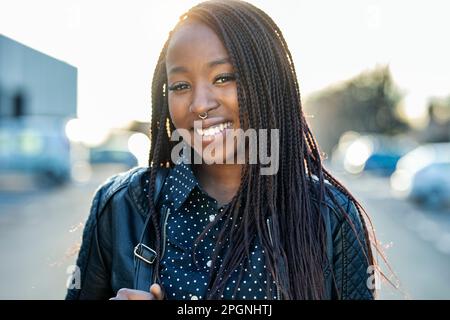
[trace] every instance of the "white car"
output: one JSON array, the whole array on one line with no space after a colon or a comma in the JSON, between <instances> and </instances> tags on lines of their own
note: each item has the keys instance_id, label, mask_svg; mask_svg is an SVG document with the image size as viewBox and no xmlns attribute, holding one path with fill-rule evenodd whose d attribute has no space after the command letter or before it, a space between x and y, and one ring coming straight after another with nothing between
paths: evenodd
<instances>
[{"instance_id":1,"label":"white car","mask_svg":"<svg viewBox=\"0 0 450 320\"><path fill-rule=\"evenodd\" d=\"M450 165L450 143L433 143L423 145L408 153L399 160L395 171L391 177L391 188L398 194L434 207L445 205L450 195L449 189L450 177L449 167Z\"/></svg>"},{"instance_id":2,"label":"white car","mask_svg":"<svg viewBox=\"0 0 450 320\"><path fill-rule=\"evenodd\" d=\"M450 162L448 163L434 163L427 166L417 172L413 177L411 189L409 196L411 199L430 208L443 208L445 207L450 208Z\"/></svg>"}]
</instances>

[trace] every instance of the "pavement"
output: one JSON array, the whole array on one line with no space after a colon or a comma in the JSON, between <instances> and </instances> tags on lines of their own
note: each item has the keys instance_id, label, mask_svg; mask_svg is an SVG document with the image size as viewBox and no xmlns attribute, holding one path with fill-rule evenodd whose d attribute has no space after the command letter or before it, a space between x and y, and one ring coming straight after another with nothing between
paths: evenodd
<instances>
[{"instance_id":1,"label":"pavement","mask_svg":"<svg viewBox=\"0 0 450 320\"><path fill-rule=\"evenodd\" d=\"M383 271L390 280L398 279L400 283L400 288L395 289L385 281L381 286L380 299L450 299L450 210L426 210L410 202L395 197L391 191L388 178L365 174L354 176L335 172L335 175L360 201L372 220L378 241L380 242L389 264L396 276L389 272L388 266L379 259L378 260Z\"/></svg>"},{"instance_id":2,"label":"pavement","mask_svg":"<svg viewBox=\"0 0 450 320\"><path fill-rule=\"evenodd\" d=\"M67 269L70 265L74 265L78 249L80 245L83 226L88 216L92 198L97 187L111 175L125 170L122 166L108 165L94 168L94 174L87 183L73 183L62 187L44 190L35 189L29 187L19 192L16 187L12 192L0 191L0 252L2 261L0 265L0 299L63 299L65 295L68 276Z\"/></svg>"}]
</instances>

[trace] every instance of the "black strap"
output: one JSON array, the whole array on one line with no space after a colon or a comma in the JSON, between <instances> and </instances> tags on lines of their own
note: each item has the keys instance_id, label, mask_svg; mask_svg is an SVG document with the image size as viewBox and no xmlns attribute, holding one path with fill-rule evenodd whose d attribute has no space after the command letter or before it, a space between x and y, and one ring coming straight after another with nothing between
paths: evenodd
<instances>
[{"instance_id":1,"label":"black strap","mask_svg":"<svg viewBox=\"0 0 450 320\"><path fill-rule=\"evenodd\" d=\"M134 281L134 288L138 290L148 291L153 281L153 263L157 256L157 253L152 249L154 242L154 234L146 237L150 228L151 215L149 213L146 218L143 229L141 233L139 244L134 249L135 272ZM155 190L153 201L157 205L161 190L169 170L168 168L159 168L156 173Z\"/></svg>"}]
</instances>

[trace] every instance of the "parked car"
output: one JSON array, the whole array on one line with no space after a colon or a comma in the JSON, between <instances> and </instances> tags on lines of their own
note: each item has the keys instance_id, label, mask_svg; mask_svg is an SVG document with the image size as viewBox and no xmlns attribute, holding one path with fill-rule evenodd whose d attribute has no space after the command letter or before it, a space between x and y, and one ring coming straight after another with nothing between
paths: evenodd
<instances>
[{"instance_id":1,"label":"parked car","mask_svg":"<svg viewBox=\"0 0 450 320\"><path fill-rule=\"evenodd\" d=\"M138 165L138 160L136 156L130 151L128 146L130 138L136 133L131 131L120 129L115 129L110 131L106 140L101 144L95 147L90 147L90 155L89 159L91 164L108 163L123 164L126 168L130 168L134 167Z\"/></svg>"},{"instance_id":2,"label":"parked car","mask_svg":"<svg viewBox=\"0 0 450 320\"><path fill-rule=\"evenodd\" d=\"M357 174L365 171L384 176L388 176L394 172L397 163L402 156L416 146L415 142L405 137L400 136L396 137L378 134L369 134L361 135L354 132L343 134L336 149L333 153L333 161L335 165L341 166L349 173Z\"/></svg>"},{"instance_id":3,"label":"parked car","mask_svg":"<svg viewBox=\"0 0 450 320\"><path fill-rule=\"evenodd\" d=\"M118 150L103 148L92 148L90 151L90 164L107 163L111 163L122 164L126 166L127 168L131 168L137 166L138 162L135 156L130 152L126 150Z\"/></svg>"},{"instance_id":4,"label":"parked car","mask_svg":"<svg viewBox=\"0 0 450 320\"><path fill-rule=\"evenodd\" d=\"M443 208L445 207L450 208L450 162L448 163L433 163L424 167L415 174L412 179L411 191L409 195L410 199L430 208Z\"/></svg>"},{"instance_id":5,"label":"parked car","mask_svg":"<svg viewBox=\"0 0 450 320\"><path fill-rule=\"evenodd\" d=\"M65 121L59 118L51 117L25 116L17 118L4 118L0 119L0 175L9 175L13 174L20 175L26 174L32 176L40 184L60 184L69 181L71 177L71 146L64 129Z\"/></svg>"},{"instance_id":6,"label":"parked car","mask_svg":"<svg viewBox=\"0 0 450 320\"><path fill-rule=\"evenodd\" d=\"M433 143L420 146L407 154L398 161L396 169L391 178L391 188L398 193L415 201L425 204L426 206L437 207L445 204L450 196L449 188L450 178L449 168L450 164L450 143Z\"/></svg>"}]
</instances>

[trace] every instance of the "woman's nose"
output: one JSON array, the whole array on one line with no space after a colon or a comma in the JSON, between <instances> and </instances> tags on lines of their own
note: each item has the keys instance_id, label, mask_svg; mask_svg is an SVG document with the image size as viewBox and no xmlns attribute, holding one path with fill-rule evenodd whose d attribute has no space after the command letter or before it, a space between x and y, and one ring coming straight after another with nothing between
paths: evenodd
<instances>
[{"instance_id":1,"label":"woman's nose","mask_svg":"<svg viewBox=\"0 0 450 320\"><path fill-rule=\"evenodd\" d=\"M190 112L197 114L201 114L207 112L218 107L218 103L210 89L205 86L197 87L194 91L194 93L190 107Z\"/></svg>"}]
</instances>

